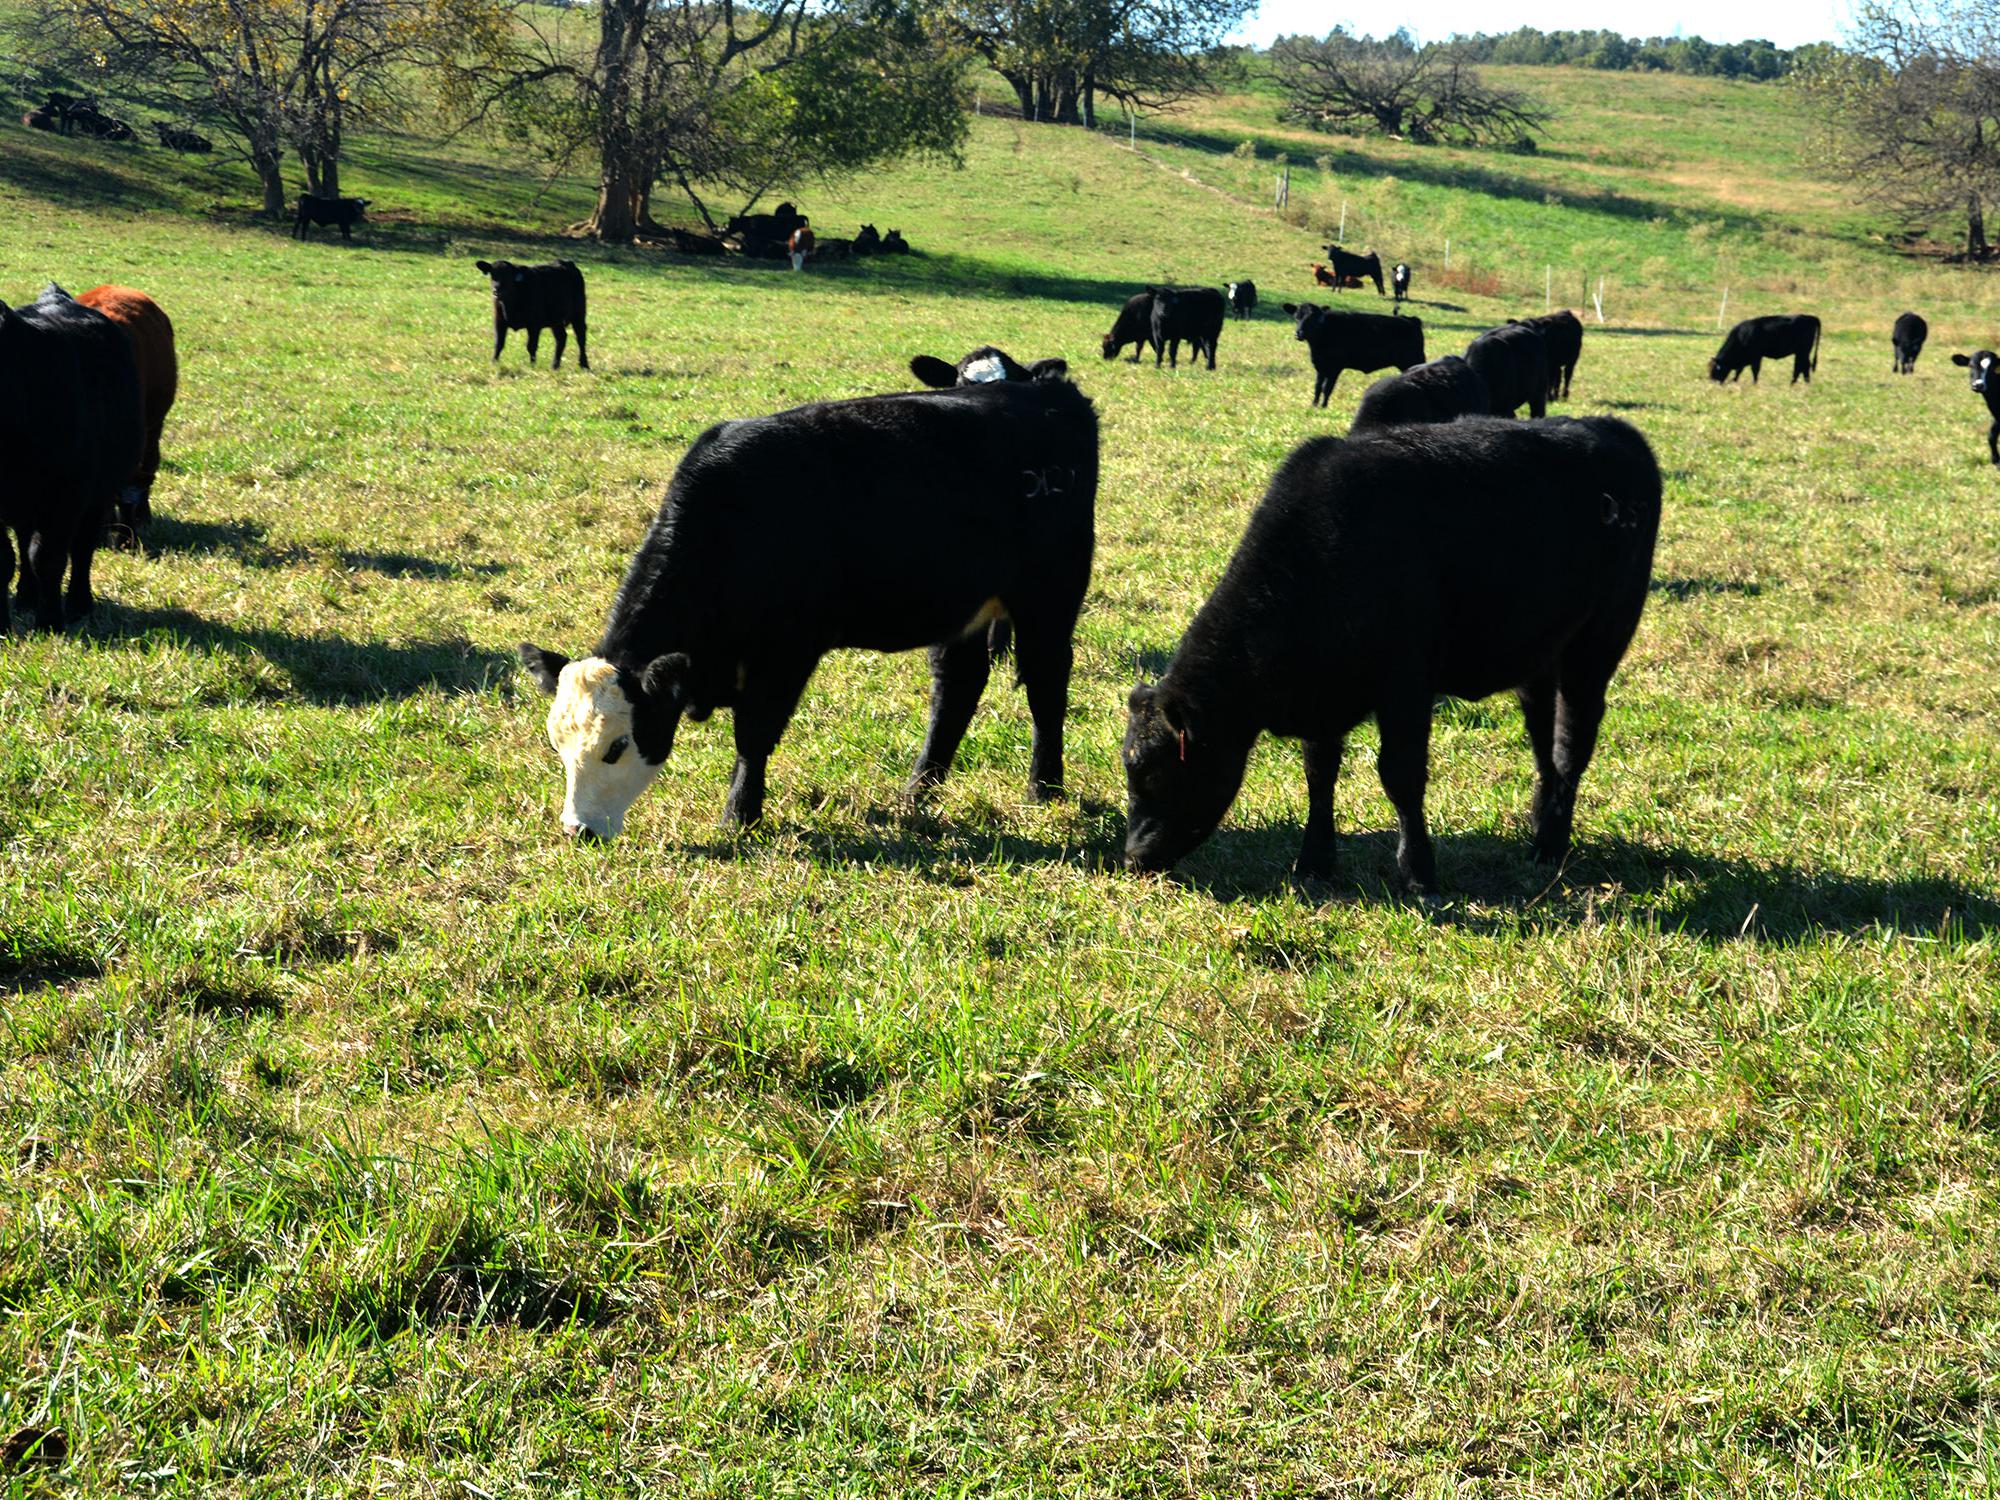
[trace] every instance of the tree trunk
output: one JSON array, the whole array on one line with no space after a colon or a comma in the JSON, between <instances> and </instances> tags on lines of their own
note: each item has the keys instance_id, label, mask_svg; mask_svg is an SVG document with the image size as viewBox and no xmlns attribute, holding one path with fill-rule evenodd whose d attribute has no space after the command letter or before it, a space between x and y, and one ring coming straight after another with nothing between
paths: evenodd
<instances>
[{"instance_id":1,"label":"tree trunk","mask_svg":"<svg viewBox=\"0 0 2000 1500\"><path fill-rule=\"evenodd\" d=\"M1991 251L1984 232L1983 207L1980 196L1976 192L1968 195L1967 255L1971 260L1983 262L1990 257Z\"/></svg>"},{"instance_id":2,"label":"tree trunk","mask_svg":"<svg viewBox=\"0 0 2000 1500\"><path fill-rule=\"evenodd\" d=\"M1035 104L1032 79L1027 73L1015 71L1009 71L1002 74L1005 79L1015 90L1021 114L1024 119L1034 118Z\"/></svg>"},{"instance_id":3,"label":"tree trunk","mask_svg":"<svg viewBox=\"0 0 2000 1500\"><path fill-rule=\"evenodd\" d=\"M253 165L261 184L263 196L263 211L266 217L281 221L286 215L287 199L282 173L282 161L276 151L253 151Z\"/></svg>"},{"instance_id":4,"label":"tree trunk","mask_svg":"<svg viewBox=\"0 0 2000 1500\"><path fill-rule=\"evenodd\" d=\"M595 209L580 232L605 241L630 242L640 226L650 174L632 117L633 70L639 56L648 8L646 0L600 0L600 39L596 61L598 85L597 128L600 158L598 193Z\"/></svg>"}]
</instances>

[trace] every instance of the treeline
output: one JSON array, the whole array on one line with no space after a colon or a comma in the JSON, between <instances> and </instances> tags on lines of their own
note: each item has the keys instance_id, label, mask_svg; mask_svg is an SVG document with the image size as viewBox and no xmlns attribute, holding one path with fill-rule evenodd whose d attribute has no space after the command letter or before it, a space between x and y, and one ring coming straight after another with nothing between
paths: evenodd
<instances>
[{"instance_id":1,"label":"treeline","mask_svg":"<svg viewBox=\"0 0 2000 1500\"><path fill-rule=\"evenodd\" d=\"M1762 39L1717 44L1700 37L1631 37L1609 30L1560 30L1547 32L1528 26L1501 34L1458 34L1442 45L1461 62L1473 64L1567 66L1612 71L1663 72L1769 82L1803 69L1838 50L1825 42L1784 49ZM1405 28L1379 40L1369 37L1346 39L1391 58L1415 55L1421 47Z\"/></svg>"}]
</instances>

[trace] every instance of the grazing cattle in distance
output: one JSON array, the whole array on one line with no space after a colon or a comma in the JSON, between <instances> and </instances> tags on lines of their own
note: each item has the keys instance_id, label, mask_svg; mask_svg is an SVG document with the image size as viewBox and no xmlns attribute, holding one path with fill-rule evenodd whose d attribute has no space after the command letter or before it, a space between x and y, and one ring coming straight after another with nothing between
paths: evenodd
<instances>
[{"instance_id":1,"label":"grazing cattle in distance","mask_svg":"<svg viewBox=\"0 0 2000 1500\"><path fill-rule=\"evenodd\" d=\"M1152 307L1155 293L1150 289L1133 295L1120 310L1113 327L1102 339L1102 353L1105 360L1114 360L1127 344L1134 346L1135 351L1130 362L1138 363L1152 338Z\"/></svg>"},{"instance_id":2,"label":"grazing cattle in distance","mask_svg":"<svg viewBox=\"0 0 2000 1500\"><path fill-rule=\"evenodd\" d=\"M163 121L156 121L155 126L160 144L166 148L182 154L208 154L213 152L213 141L195 131L171 126Z\"/></svg>"},{"instance_id":3,"label":"grazing cattle in distance","mask_svg":"<svg viewBox=\"0 0 2000 1500\"><path fill-rule=\"evenodd\" d=\"M1413 895L1435 893L1436 865L1423 811L1433 705L1440 694L1473 700L1510 688L1518 694L1538 772L1530 828L1537 859L1559 861L1570 845L1577 788L1594 750L1609 681L1629 645L1647 598L1661 505L1661 475L1644 437L1621 420L1605 417L1526 424L1483 418L1307 441L1279 467L1217 589L1197 613L1160 681L1132 689L1123 755L1129 790L1126 863L1138 871L1166 871L1208 837L1235 799L1252 746L1262 732L1303 740L1308 809L1297 873L1322 878L1334 868L1333 795L1346 735L1371 714L1379 726L1378 774L1398 816L1398 875Z\"/></svg>"},{"instance_id":4,"label":"grazing cattle in distance","mask_svg":"<svg viewBox=\"0 0 2000 1500\"><path fill-rule=\"evenodd\" d=\"M20 603L34 606L37 627L49 631L89 613L93 603L90 576L92 558L119 490L132 479L144 446L139 379L131 340L111 321L52 285L28 308L10 308L0 301L0 490L0 635L9 627L8 586L16 569L9 529L21 539Z\"/></svg>"},{"instance_id":5,"label":"grazing cattle in distance","mask_svg":"<svg viewBox=\"0 0 2000 1500\"><path fill-rule=\"evenodd\" d=\"M1490 415L1513 416L1521 405L1527 405L1533 419L1545 416L1550 383L1547 345L1538 329L1516 323L1489 330L1470 341L1464 356L1488 387Z\"/></svg>"},{"instance_id":6,"label":"grazing cattle in distance","mask_svg":"<svg viewBox=\"0 0 2000 1500\"><path fill-rule=\"evenodd\" d=\"M1253 280L1246 279L1227 283L1227 298L1231 312L1238 320L1252 318L1257 302L1257 289Z\"/></svg>"},{"instance_id":7,"label":"grazing cattle in distance","mask_svg":"<svg viewBox=\"0 0 2000 1500\"><path fill-rule=\"evenodd\" d=\"M1571 311L1565 309L1553 313L1510 321L1537 331L1544 339L1549 379L1548 400L1566 399L1569 394L1571 378L1580 357L1583 338L1583 324Z\"/></svg>"},{"instance_id":8,"label":"grazing cattle in distance","mask_svg":"<svg viewBox=\"0 0 2000 1500\"><path fill-rule=\"evenodd\" d=\"M1384 294L1384 281L1379 254L1371 251L1365 255L1356 255L1343 249L1337 244L1330 243L1324 246L1336 285L1358 287L1364 278L1372 280L1379 296Z\"/></svg>"},{"instance_id":9,"label":"grazing cattle in distance","mask_svg":"<svg viewBox=\"0 0 2000 1500\"><path fill-rule=\"evenodd\" d=\"M1403 302L1407 300L1411 282L1411 269L1407 263L1398 262L1392 269L1391 282L1394 300L1394 309L1399 310Z\"/></svg>"},{"instance_id":10,"label":"grazing cattle in distance","mask_svg":"<svg viewBox=\"0 0 2000 1500\"><path fill-rule=\"evenodd\" d=\"M1182 288L1154 287L1151 308L1151 336L1158 368L1164 351L1169 366L1177 368L1178 349L1183 339L1191 345L1191 358L1198 362L1205 353L1209 370L1215 369L1218 338L1226 316L1225 298L1219 290L1209 287Z\"/></svg>"},{"instance_id":11,"label":"grazing cattle in distance","mask_svg":"<svg viewBox=\"0 0 2000 1500\"><path fill-rule=\"evenodd\" d=\"M1896 319L1892 332L1893 372L1906 375L1914 372L1915 363L1927 339L1928 325L1921 316L1913 312L1905 312Z\"/></svg>"},{"instance_id":12,"label":"grazing cattle in distance","mask_svg":"<svg viewBox=\"0 0 2000 1500\"><path fill-rule=\"evenodd\" d=\"M577 662L523 642L520 655L535 680L554 697L547 732L567 771L562 828L586 840L615 837L631 804L669 756L679 723L731 707L737 759L723 821L746 826L762 816L766 764L820 658L836 646L890 652L929 646L934 691L928 730L909 787L917 795L944 779L990 674L989 625L1012 621L1015 659L1035 728L1029 781L1037 799L1062 794L1063 736L1076 620L1090 580L1098 467L1097 420L1090 403L1068 380L997 380L939 390L821 403L709 428L688 451L614 601L594 654Z\"/></svg>"},{"instance_id":13,"label":"grazing cattle in distance","mask_svg":"<svg viewBox=\"0 0 2000 1500\"><path fill-rule=\"evenodd\" d=\"M1425 362L1422 319L1373 314L1337 312L1308 303L1284 303L1283 310L1295 320L1295 340L1307 343L1315 374L1313 406L1326 406L1343 369L1365 373L1390 366L1400 370Z\"/></svg>"},{"instance_id":14,"label":"grazing cattle in distance","mask_svg":"<svg viewBox=\"0 0 2000 1500\"><path fill-rule=\"evenodd\" d=\"M306 240L308 225L337 226L344 241L351 241L351 230L354 225L363 221L368 200L362 198L325 196L302 193L298 202L294 239Z\"/></svg>"},{"instance_id":15,"label":"grazing cattle in distance","mask_svg":"<svg viewBox=\"0 0 2000 1500\"><path fill-rule=\"evenodd\" d=\"M1060 358L1040 359L1025 367L997 346L985 345L976 348L954 365L930 355L915 356L909 363L910 372L926 386L939 389L1001 381L1029 382L1066 379L1068 363Z\"/></svg>"},{"instance_id":16,"label":"grazing cattle in distance","mask_svg":"<svg viewBox=\"0 0 2000 1500\"><path fill-rule=\"evenodd\" d=\"M536 363L541 332L550 329L554 339L553 368L559 369L566 346L568 329L574 328L580 368L588 371L585 280L577 266L567 259L536 265L519 265L506 261L488 262L480 259L475 267L490 278L494 305L494 361L499 361L509 330L526 330L530 364Z\"/></svg>"},{"instance_id":17,"label":"grazing cattle in distance","mask_svg":"<svg viewBox=\"0 0 2000 1500\"><path fill-rule=\"evenodd\" d=\"M1985 400L1992 421L1988 434L1989 454L1993 464L2000 464L2000 373L1996 373L1996 367L2000 367L2000 357L1990 350L1981 350L1972 355L1952 354L1953 365L1969 368L1971 390Z\"/></svg>"},{"instance_id":18,"label":"grazing cattle in distance","mask_svg":"<svg viewBox=\"0 0 2000 1500\"><path fill-rule=\"evenodd\" d=\"M167 315L147 293L108 283L91 289L75 299L123 329L131 344L140 388L143 442L136 466L120 493L115 514L117 540L129 543L151 519L150 495L161 461L161 439L164 423L177 395L178 369L173 326Z\"/></svg>"},{"instance_id":19,"label":"grazing cattle in distance","mask_svg":"<svg viewBox=\"0 0 2000 1500\"><path fill-rule=\"evenodd\" d=\"M1461 416L1483 416L1489 412L1490 394L1482 377L1463 357L1448 355L1380 379L1370 386L1362 398L1349 432L1358 433L1369 428L1414 424L1451 422Z\"/></svg>"},{"instance_id":20,"label":"grazing cattle in distance","mask_svg":"<svg viewBox=\"0 0 2000 1500\"><path fill-rule=\"evenodd\" d=\"M1742 369L1749 367L1756 385L1764 359L1793 358L1792 384L1803 378L1809 385L1816 366L1821 330L1820 320L1814 315L1767 315L1743 320L1732 328L1707 369L1712 381L1739 380Z\"/></svg>"}]
</instances>

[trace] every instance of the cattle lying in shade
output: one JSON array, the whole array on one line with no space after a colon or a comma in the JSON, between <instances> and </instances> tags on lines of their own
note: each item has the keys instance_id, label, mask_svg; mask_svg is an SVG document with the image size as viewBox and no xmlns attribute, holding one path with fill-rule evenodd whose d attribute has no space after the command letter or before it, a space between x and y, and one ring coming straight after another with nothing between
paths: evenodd
<instances>
[{"instance_id":1,"label":"cattle lying in shade","mask_svg":"<svg viewBox=\"0 0 2000 1500\"><path fill-rule=\"evenodd\" d=\"M984 345L972 351L954 366L934 356L922 355L913 358L909 365L912 374L924 385L940 389L961 385L974 385L1000 381L1063 380L1067 375L1067 362L1059 358L1042 359L1025 366L996 346Z\"/></svg>"},{"instance_id":2,"label":"cattle lying in shade","mask_svg":"<svg viewBox=\"0 0 2000 1500\"><path fill-rule=\"evenodd\" d=\"M1911 373L1927 339L1928 327L1926 320L1914 312L1905 312L1896 318L1892 331L1892 372L1906 375Z\"/></svg>"},{"instance_id":3,"label":"cattle lying in shade","mask_svg":"<svg viewBox=\"0 0 2000 1500\"><path fill-rule=\"evenodd\" d=\"M1226 316L1225 296L1217 289L1206 287L1184 288L1162 287L1152 288L1151 335L1158 368L1163 352L1170 367L1177 368L1179 346L1184 340L1190 344L1192 360L1199 361L1205 354L1208 369L1214 370L1219 335Z\"/></svg>"},{"instance_id":4,"label":"cattle lying in shade","mask_svg":"<svg viewBox=\"0 0 2000 1500\"><path fill-rule=\"evenodd\" d=\"M123 329L131 344L140 387L143 441L136 467L121 490L115 512L115 534L121 542L132 540L151 520L150 494L161 462L161 440L165 421L178 393L178 368L173 327L167 315L151 297L136 289L108 284L90 289L76 299Z\"/></svg>"},{"instance_id":5,"label":"cattle lying in shade","mask_svg":"<svg viewBox=\"0 0 2000 1500\"><path fill-rule=\"evenodd\" d=\"M155 121L155 128L160 144L167 149L183 154L209 154L213 152L213 142L205 136L193 130L172 126L163 121Z\"/></svg>"},{"instance_id":6,"label":"cattle lying in shade","mask_svg":"<svg viewBox=\"0 0 2000 1500\"><path fill-rule=\"evenodd\" d=\"M1993 463L2000 464L2000 357L1990 350L1981 350L1971 355L1953 354L1951 358L1954 365L1969 369L1971 390L1983 398L1992 421L1988 433L1989 455Z\"/></svg>"},{"instance_id":7,"label":"cattle lying in shade","mask_svg":"<svg viewBox=\"0 0 2000 1500\"><path fill-rule=\"evenodd\" d=\"M1346 251L1336 244L1324 245L1333 274L1336 286L1359 286L1363 279L1372 280L1378 295L1384 295L1384 281L1379 253L1371 251L1364 255L1357 255Z\"/></svg>"},{"instance_id":8,"label":"cattle lying in shade","mask_svg":"<svg viewBox=\"0 0 2000 1500\"><path fill-rule=\"evenodd\" d=\"M1227 284L1227 299L1231 313L1239 320L1252 318L1257 302L1258 293L1254 281L1246 279Z\"/></svg>"},{"instance_id":9,"label":"cattle lying in shade","mask_svg":"<svg viewBox=\"0 0 2000 1500\"><path fill-rule=\"evenodd\" d=\"M1439 694L1475 700L1511 687L1519 696L1538 773L1530 826L1536 857L1558 861L1569 847L1578 785L1594 750L1609 681L1633 636L1647 597L1661 502L1660 471L1640 433L1613 417L1533 423L1473 417L1446 425L1396 427L1349 439L1317 438L1297 448L1276 473L1218 587L1196 615L1160 681L1133 689L1123 753L1129 792L1127 864L1140 871L1165 871L1206 840L1235 800L1253 744L1263 732L1304 740L1308 811L1297 871L1306 877L1330 874L1336 846L1331 803L1346 735L1371 714L1379 726L1378 774L1398 816L1398 874L1413 894L1436 890L1435 860L1423 813L1432 711Z\"/></svg>"},{"instance_id":10,"label":"cattle lying in shade","mask_svg":"<svg viewBox=\"0 0 2000 1500\"><path fill-rule=\"evenodd\" d=\"M1809 385L1816 367L1821 331L1820 319L1811 315L1769 315L1743 320L1732 328L1708 366L1709 378L1719 383L1729 379L1739 381L1743 368L1749 368L1755 385L1764 359L1793 359L1792 384L1803 378Z\"/></svg>"},{"instance_id":11,"label":"cattle lying in shade","mask_svg":"<svg viewBox=\"0 0 2000 1500\"><path fill-rule=\"evenodd\" d=\"M1461 416L1488 414L1490 395L1481 375L1461 356L1448 355L1374 382L1363 395L1350 430L1357 433L1369 428L1452 421Z\"/></svg>"},{"instance_id":12,"label":"cattle lying in shade","mask_svg":"<svg viewBox=\"0 0 2000 1500\"><path fill-rule=\"evenodd\" d=\"M560 368L567 341L567 330L574 328L580 368L588 371L585 281L576 264L566 259L537 265L520 265L506 261L488 262L480 259L475 267L490 278L493 296L495 362L501 357L509 330L525 330L530 363L536 362L542 330L552 331L554 342L553 368Z\"/></svg>"},{"instance_id":13,"label":"cattle lying in shade","mask_svg":"<svg viewBox=\"0 0 2000 1500\"><path fill-rule=\"evenodd\" d=\"M1533 418L1545 416L1550 381L1547 345L1538 331L1524 324L1510 324L1479 334L1468 346L1464 357L1488 387L1490 414L1512 417L1522 405L1527 405Z\"/></svg>"},{"instance_id":14,"label":"cattle lying in shade","mask_svg":"<svg viewBox=\"0 0 2000 1500\"><path fill-rule=\"evenodd\" d=\"M1544 340L1549 382L1547 396L1548 401L1567 399L1575 367L1580 360L1583 337L1583 324L1574 313L1564 310L1511 322L1537 330Z\"/></svg>"},{"instance_id":15,"label":"cattle lying in shade","mask_svg":"<svg viewBox=\"0 0 2000 1500\"><path fill-rule=\"evenodd\" d=\"M1400 370L1425 362L1422 319L1373 314L1337 312L1308 303L1284 303L1283 310L1295 320L1295 340L1307 343L1315 374L1313 406L1326 406L1343 370L1353 370L1364 373L1388 367Z\"/></svg>"},{"instance_id":16,"label":"cattle lying in shade","mask_svg":"<svg viewBox=\"0 0 2000 1500\"><path fill-rule=\"evenodd\" d=\"M295 220L294 239L306 240L308 226L337 227L344 241L351 241L352 226L364 221L364 212L369 200L363 198L323 196L306 193L300 196Z\"/></svg>"},{"instance_id":17,"label":"cattle lying in shade","mask_svg":"<svg viewBox=\"0 0 2000 1500\"><path fill-rule=\"evenodd\" d=\"M1067 380L997 380L939 390L815 404L709 428L688 451L618 592L596 650L577 662L523 642L520 656L539 685L554 696L546 727L567 772L562 828L573 837L609 839L670 754L680 722L731 708L737 758L723 821L747 826L761 817L766 764L821 656L838 647L900 652L928 645L934 685L928 731L909 786L917 794L945 778L990 674L987 627L1004 617L1014 625L1016 665L1034 725L1029 784L1038 799L1063 791L1063 735L1076 620L1089 582L1098 468L1097 421L1089 401Z\"/></svg>"},{"instance_id":18,"label":"cattle lying in shade","mask_svg":"<svg viewBox=\"0 0 2000 1500\"><path fill-rule=\"evenodd\" d=\"M0 301L0 453L7 455L0 467L0 634L9 626L7 590L16 568L10 529L21 542L20 603L33 606L38 627L49 630L88 614L93 602L90 574L93 555L119 489L130 481L144 449L139 379L130 338L108 319L51 285L31 307L11 308Z\"/></svg>"}]
</instances>

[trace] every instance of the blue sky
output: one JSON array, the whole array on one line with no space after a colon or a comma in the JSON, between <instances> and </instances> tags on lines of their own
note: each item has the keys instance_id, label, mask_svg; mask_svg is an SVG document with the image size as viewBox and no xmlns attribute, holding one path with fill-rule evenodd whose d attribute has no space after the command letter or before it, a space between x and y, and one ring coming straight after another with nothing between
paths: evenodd
<instances>
[{"instance_id":1,"label":"blue sky","mask_svg":"<svg viewBox=\"0 0 2000 1500\"><path fill-rule=\"evenodd\" d=\"M1265 0L1238 37L1263 45L1279 35L1301 32L1321 36L1338 24L1350 30L1382 34L1404 23L1422 40L1440 39L1457 31L1504 32L1526 24L1544 30L1612 28L1630 35L1699 35L1716 42L1762 37L1782 46L1837 39L1849 16L1849 0L1769 0L1747 5L1740 0L1672 0L1671 4L1643 4L1627 9L1573 0L1440 0L1403 8L1338 0Z\"/></svg>"}]
</instances>

